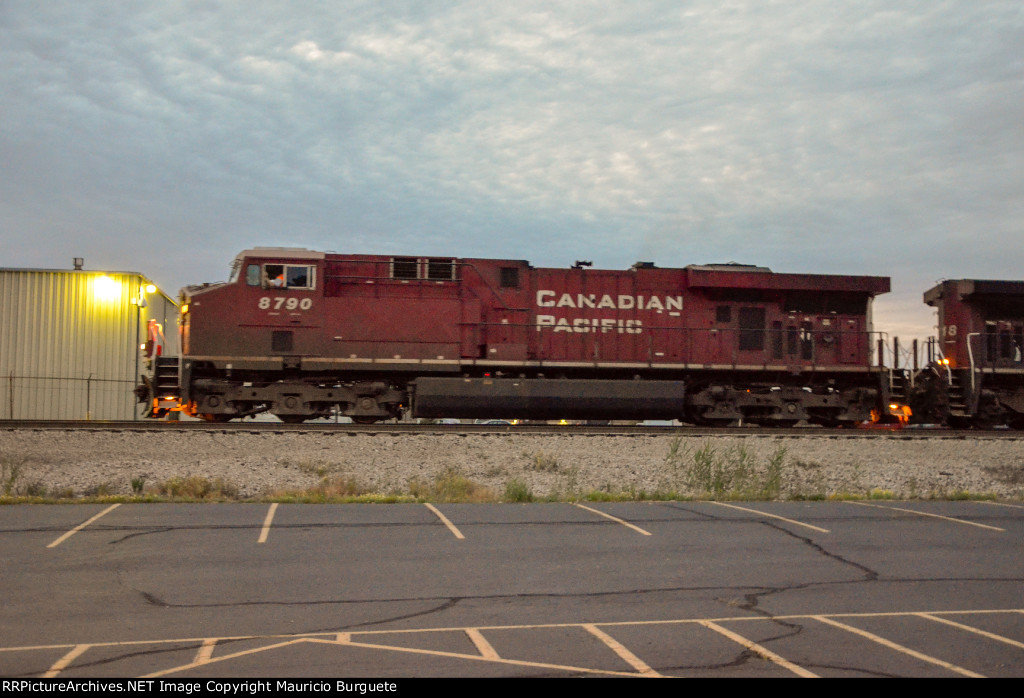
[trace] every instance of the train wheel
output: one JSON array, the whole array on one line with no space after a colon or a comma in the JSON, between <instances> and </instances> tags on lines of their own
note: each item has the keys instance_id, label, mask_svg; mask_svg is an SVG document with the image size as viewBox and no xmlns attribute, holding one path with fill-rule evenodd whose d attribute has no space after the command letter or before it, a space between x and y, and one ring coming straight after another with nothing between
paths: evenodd
<instances>
[{"instance_id":1,"label":"train wheel","mask_svg":"<svg viewBox=\"0 0 1024 698\"><path fill-rule=\"evenodd\" d=\"M379 417L367 416L353 416L352 419L354 423L364 425L369 425L374 423L378 421Z\"/></svg>"},{"instance_id":2,"label":"train wheel","mask_svg":"<svg viewBox=\"0 0 1024 698\"><path fill-rule=\"evenodd\" d=\"M1005 416L1004 412L999 404L994 397L988 397L983 391L982 398L979 402L978 411L973 417L972 424L976 429L985 430L990 430L1003 423Z\"/></svg>"},{"instance_id":3,"label":"train wheel","mask_svg":"<svg viewBox=\"0 0 1024 698\"><path fill-rule=\"evenodd\" d=\"M224 414L219 414L203 413L197 416L208 422L221 423L227 423L232 417L232 415Z\"/></svg>"},{"instance_id":4,"label":"train wheel","mask_svg":"<svg viewBox=\"0 0 1024 698\"><path fill-rule=\"evenodd\" d=\"M291 424L296 424L304 422L307 419L311 418L311 416L307 415L285 414L283 415L275 415L281 422Z\"/></svg>"}]
</instances>

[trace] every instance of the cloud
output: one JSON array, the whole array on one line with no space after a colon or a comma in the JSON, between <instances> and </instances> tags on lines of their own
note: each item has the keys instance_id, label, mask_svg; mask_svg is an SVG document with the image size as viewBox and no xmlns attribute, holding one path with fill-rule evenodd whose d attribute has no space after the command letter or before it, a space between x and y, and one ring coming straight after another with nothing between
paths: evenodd
<instances>
[{"instance_id":1,"label":"cloud","mask_svg":"<svg viewBox=\"0 0 1024 698\"><path fill-rule=\"evenodd\" d=\"M578 254L619 268L644 257L665 266L734 259L792 271L895 274L916 290L900 296L904 308L939 276L1020 276L1020 246L987 252L978 240L1019 235L1024 205L1021 180L1024 14L1017 3L752 2L642 2L598 7L589 3L403 2L285 3L132 3L113 12L86 3L9 0L0 11L0 87L3 91L0 155L9 166L0 178L0 253L14 265L50 266L73 250L111 266L153 269L171 286L221 276L235 251L256 244L302 245L359 252L416 252L528 258L540 264L566 264ZM29 248L19 243L27 233L40 243Z\"/></svg>"}]
</instances>

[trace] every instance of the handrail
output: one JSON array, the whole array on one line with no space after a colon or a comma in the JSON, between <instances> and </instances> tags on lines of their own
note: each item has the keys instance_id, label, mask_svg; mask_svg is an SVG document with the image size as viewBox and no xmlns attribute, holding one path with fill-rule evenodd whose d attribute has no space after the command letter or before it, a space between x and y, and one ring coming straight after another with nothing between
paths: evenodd
<instances>
[{"instance_id":1,"label":"handrail","mask_svg":"<svg viewBox=\"0 0 1024 698\"><path fill-rule=\"evenodd\" d=\"M939 359L938 364L946 369L947 377L947 382L949 386L953 386L953 379L951 370L949 366L949 363L945 356L940 344L936 341L935 346L935 351L937 352Z\"/></svg>"},{"instance_id":2,"label":"handrail","mask_svg":"<svg viewBox=\"0 0 1024 698\"><path fill-rule=\"evenodd\" d=\"M971 395L973 396L975 392L975 365L973 351L971 344L971 338L973 337L980 336L981 333L976 332L967 334L967 345L970 367L971 389Z\"/></svg>"}]
</instances>

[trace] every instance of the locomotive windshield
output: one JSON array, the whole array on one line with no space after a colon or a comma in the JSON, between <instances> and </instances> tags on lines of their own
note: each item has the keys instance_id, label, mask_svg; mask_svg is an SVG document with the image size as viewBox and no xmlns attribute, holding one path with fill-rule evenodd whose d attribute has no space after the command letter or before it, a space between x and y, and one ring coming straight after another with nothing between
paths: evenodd
<instances>
[{"instance_id":1,"label":"locomotive windshield","mask_svg":"<svg viewBox=\"0 0 1024 698\"><path fill-rule=\"evenodd\" d=\"M269 288L309 289L314 288L314 267L306 265L263 264L262 287ZM251 265L247 274L247 283L254 286L260 284L260 277L255 269L256 265Z\"/></svg>"}]
</instances>

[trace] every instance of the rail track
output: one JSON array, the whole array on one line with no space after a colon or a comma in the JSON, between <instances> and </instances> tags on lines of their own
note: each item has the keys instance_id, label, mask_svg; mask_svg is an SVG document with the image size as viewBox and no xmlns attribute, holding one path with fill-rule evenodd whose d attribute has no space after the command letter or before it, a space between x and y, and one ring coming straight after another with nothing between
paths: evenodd
<instances>
[{"instance_id":1,"label":"rail track","mask_svg":"<svg viewBox=\"0 0 1024 698\"><path fill-rule=\"evenodd\" d=\"M380 423L368 425L349 423L317 422L290 424L281 422L253 421L214 423L197 420L179 421L145 420L141 421L60 421L0 420L0 430L72 431L185 432L191 431L234 432L304 432L317 433L328 432L374 434L467 434L532 435L541 434L587 436L608 435L639 436L677 435L694 436L746 436L750 435L799 437L919 439L1024 439L1023 432L1004 429L985 431L926 427L843 429L812 427L774 428L756 427L718 427L627 425L565 425L533 424L521 425Z\"/></svg>"}]
</instances>

